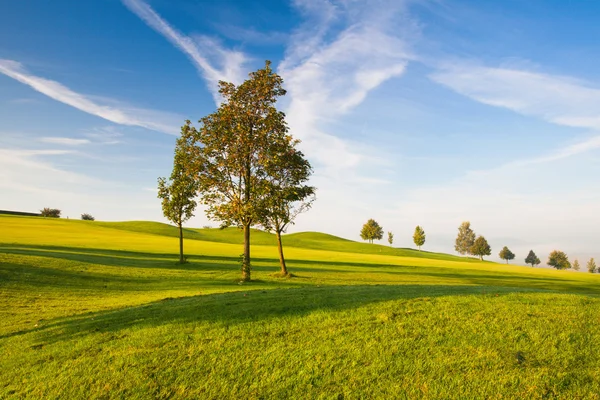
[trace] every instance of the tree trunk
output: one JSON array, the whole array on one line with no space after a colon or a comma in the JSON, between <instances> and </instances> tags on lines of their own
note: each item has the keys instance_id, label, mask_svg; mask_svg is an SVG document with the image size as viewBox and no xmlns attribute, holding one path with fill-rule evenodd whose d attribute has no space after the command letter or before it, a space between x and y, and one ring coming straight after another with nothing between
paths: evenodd
<instances>
[{"instance_id":1,"label":"tree trunk","mask_svg":"<svg viewBox=\"0 0 600 400\"><path fill-rule=\"evenodd\" d=\"M179 241L180 259L179 261L182 265L185 261L184 257L183 244L183 235L182 224L180 223L178 224L179 230Z\"/></svg>"},{"instance_id":2,"label":"tree trunk","mask_svg":"<svg viewBox=\"0 0 600 400\"><path fill-rule=\"evenodd\" d=\"M288 271L286 265L283 250L281 236L281 234L278 230L276 233L277 237L278 247L279 256L281 269L281 275L285 276L288 275Z\"/></svg>"},{"instance_id":3,"label":"tree trunk","mask_svg":"<svg viewBox=\"0 0 600 400\"><path fill-rule=\"evenodd\" d=\"M508 264L508 260L506 260L506 264Z\"/></svg>"},{"instance_id":4,"label":"tree trunk","mask_svg":"<svg viewBox=\"0 0 600 400\"><path fill-rule=\"evenodd\" d=\"M480 257L480 261L483 261L483 257L482 254Z\"/></svg>"},{"instance_id":5,"label":"tree trunk","mask_svg":"<svg viewBox=\"0 0 600 400\"><path fill-rule=\"evenodd\" d=\"M242 265L242 281L250 281L251 277L250 258L250 224L246 223L243 227L244 235L244 251Z\"/></svg>"}]
</instances>

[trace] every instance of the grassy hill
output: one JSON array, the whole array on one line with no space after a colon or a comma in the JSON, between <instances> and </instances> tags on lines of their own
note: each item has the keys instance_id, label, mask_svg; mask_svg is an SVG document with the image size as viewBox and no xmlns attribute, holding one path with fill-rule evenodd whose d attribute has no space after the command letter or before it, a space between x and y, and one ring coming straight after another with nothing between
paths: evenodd
<instances>
[{"instance_id":1,"label":"grassy hill","mask_svg":"<svg viewBox=\"0 0 600 400\"><path fill-rule=\"evenodd\" d=\"M0 215L0 398L515 398L598 398L600 387L599 317L600 313L600 276L468 260L453 256L358 243L319 233L289 234L284 239L293 279L276 279L277 255L272 234L253 232L253 282L239 285L240 232L234 229L186 229L186 249L190 263L177 265L177 230L164 224L148 222L109 223Z\"/></svg>"}]
</instances>

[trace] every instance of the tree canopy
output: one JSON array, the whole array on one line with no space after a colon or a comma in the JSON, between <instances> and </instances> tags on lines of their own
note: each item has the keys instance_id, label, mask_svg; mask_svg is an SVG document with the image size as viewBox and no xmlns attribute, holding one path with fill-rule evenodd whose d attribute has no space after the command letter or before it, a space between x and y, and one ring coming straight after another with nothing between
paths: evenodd
<instances>
[{"instance_id":1,"label":"tree canopy","mask_svg":"<svg viewBox=\"0 0 600 400\"><path fill-rule=\"evenodd\" d=\"M163 215L170 221L177 225L179 229L180 257L180 263L184 263L185 259L183 249L183 223L192 217L197 204L195 198L197 194L199 186L194 173L193 164L194 160L193 157L192 138L191 134L194 130L189 120L181 127L181 136L177 139L176 144L174 158L173 169L169 179L163 178L158 178L158 196L162 201L162 207Z\"/></svg>"},{"instance_id":2,"label":"tree canopy","mask_svg":"<svg viewBox=\"0 0 600 400\"><path fill-rule=\"evenodd\" d=\"M475 242L475 232L471 229L469 221L465 221L459 226L458 231L459 231L457 237L455 241L455 249L458 253L462 255L471 254L475 255L470 250Z\"/></svg>"},{"instance_id":3,"label":"tree canopy","mask_svg":"<svg viewBox=\"0 0 600 400\"><path fill-rule=\"evenodd\" d=\"M392 232L390 231L388 232L387 233L387 239L390 246L394 245L393 244L394 236Z\"/></svg>"},{"instance_id":4,"label":"tree canopy","mask_svg":"<svg viewBox=\"0 0 600 400\"><path fill-rule=\"evenodd\" d=\"M381 240L383 236L383 228L373 219L369 219L363 226L360 235L363 240L368 240L371 244L375 240Z\"/></svg>"},{"instance_id":5,"label":"tree canopy","mask_svg":"<svg viewBox=\"0 0 600 400\"><path fill-rule=\"evenodd\" d=\"M578 260L576 259L575 259L572 265L572 267L575 271L579 271L580 269L580 264Z\"/></svg>"},{"instance_id":6,"label":"tree canopy","mask_svg":"<svg viewBox=\"0 0 600 400\"><path fill-rule=\"evenodd\" d=\"M561 251L555 250L550 253L547 264L559 270L571 268L571 265L566 254Z\"/></svg>"},{"instance_id":7,"label":"tree canopy","mask_svg":"<svg viewBox=\"0 0 600 400\"><path fill-rule=\"evenodd\" d=\"M533 251L531 249L526 258L524 263L529 264L533 267L540 264L541 262L540 260Z\"/></svg>"},{"instance_id":8,"label":"tree canopy","mask_svg":"<svg viewBox=\"0 0 600 400\"><path fill-rule=\"evenodd\" d=\"M491 255L491 248L488 243L486 239L482 236L479 236L474 242L470 249L470 254L477 256L479 256L481 261L483 261L483 256L490 255Z\"/></svg>"},{"instance_id":9,"label":"tree canopy","mask_svg":"<svg viewBox=\"0 0 600 400\"><path fill-rule=\"evenodd\" d=\"M413 240L420 252L422 246L424 245L426 240L426 236L425 232L421 226L416 226L413 236Z\"/></svg>"},{"instance_id":10,"label":"tree canopy","mask_svg":"<svg viewBox=\"0 0 600 400\"><path fill-rule=\"evenodd\" d=\"M594 258L592 258L588 261L587 266L588 272L592 273L597 272L598 272Z\"/></svg>"},{"instance_id":11,"label":"tree canopy","mask_svg":"<svg viewBox=\"0 0 600 400\"><path fill-rule=\"evenodd\" d=\"M270 62L266 61L265 67L249 74L249 78L238 86L227 82L219 81L219 92L223 101L215 112L201 119L199 129L193 131L195 145L194 154L196 161L195 171L199 182L200 197L209 218L220 221L223 226L237 226L244 230L244 250L242 262L242 281L248 281L251 277L250 246L250 227L259 224L264 216L265 199L272 191L267 178L274 156L282 147L282 143L288 140L288 129L285 119L285 114L275 108L276 100L287 92L282 87L283 79L271 69Z\"/></svg>"},{"instance_id":12,"label":"tree canopy","mask_svg":"<svg viewBox=\"0 0 600 400\"><path fill-rule=\"evenodd\" d=\"M44 217L59 218L60 218L61 212L61 210L59 209L55 209L46 207L41 210L40 211L40 215Z\"/></svg>"},{"instance_id":13,"label":"tree canopy","mask_svg":"<svg viewBox=\"0 0 600 400\"><path fill-rule=\"evenodd\" d=\"M91 214L87 213L83 213L82 215L81 213L81 220L94 221L95 219Z\"/></svg>"},{"instance_id":14,"label":"tree canopy","mask_svg":"<svg viewBox=\"0 0 600 400\"><path fill-rule=\"evenodd\" d=\"M510 251L507 246L504 246L501 251L500 250L499 256L501 259L506 260L506 263L508 263L508 261L513 259L515 258L515 254Z\"/></svg>"}]
</instances>

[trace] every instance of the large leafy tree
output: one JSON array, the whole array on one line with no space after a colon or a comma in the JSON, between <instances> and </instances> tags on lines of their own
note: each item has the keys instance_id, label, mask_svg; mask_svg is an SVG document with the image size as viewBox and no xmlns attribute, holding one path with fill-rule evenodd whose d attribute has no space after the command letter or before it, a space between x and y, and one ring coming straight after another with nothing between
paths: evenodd
<instances>
[{"instance_id":1,"label":"large leafy tree","mask_svg":"<svg viewBox=\"0 0 600 400\"><path fill-rule=\"evenodd\" d=\"M49 217L56 218L60 218L61 212L61 210L59 209L54 209L46 207L41 210L40 211L40 215L43 217Z\"/></svg>"},{"instance_id":2,"label":"large leafy tree","mask_svg":"<svg viewBox=\"0 0 600 400\"><path fill-rule=\"evenodd\" d=\"M508 263L508 261L513 259L515 258L515 254L510 251L507 246L504 246L501 251L500 250L499 256L501 259L506 260L507 265Z\"/></svg>"},{"instance_id":3,"label":"large leafy tree","mask_svg":"<svg viewBox=\"0 0 600 400\"><path fill-rule=\"evenodd\" d=\"M207 207L206 212L209 218L221 221L222 226L237 226L243 229L244 235L242 266L242 281L251 280L250 231L251 226L259 224L262 216L266 197L270 191L267 179L269 163L287 137L288 128L285 119L285 114L275 108L276 100L287 92L282 87L283 79L273 71L268 60L265 67L249 74L249 78L238 86L227 82L219 81L219 92L223 101L216 111L200 120L200 127L193 132L195 145L196 173L198 178L201 201Z\"/></svg>"},{"instance_id":4,"label":"large leafy tree","mask_svg":"<svg viewBox=\"0 0 600 400\"><path fill-rule=\"evenodd\" d=\"M593 273L598 271L596 265L594 258L592 258L588 261L587 266L588 272Z\"/></svg>"},{"instance_id":5,"label":"large leafy tree","mask_svg":"<svg viewBox=\"0 0 600 400\"><path fill-rule=\"evenodd\" d=\"M555 250L550 253L547 264L559 270L571 268L571 265L566 254L561 251Z\"/></svg>"},{"instance_id":6,"label":"large leafy tree","mask_svg":"<svg viewBox=\"0 0 600 400\"><path fill-rule=\"evenodd\" d=\"M191 133L195 130L191 125L190 121L186 121L181 130L181 135L177 140L174 155L173 169L168 180L164 177L158 178L158 198L162 199L162 208L164 216L170 221L177 225L179 232L179 242L180 264L185 262L183 243L183 223L192 217L197 204L195 198L197 194L199 186L194 174L193 163L194 163L193 154L192 138Z\"/></svg>"},{"instance_id":7,"label":"large leafy tree","mask_svg":"<svg viewBox=\"0 0 600 400\"><path fill-rule=\"evenodd\" d=\"M531 264L532 267L536 267L535 266L540 264L541 262L540 260L533 251L534 250L530 250L527 257L526 256L525 263L527 264Z\"/></svg>"},{"instance_id":8,"label":"large leafy tree","mask_svg":"<svg viewBox=\"0 0 600 400\"><path fill-rule=\"evenodd\" d=\"M373 219L369 219L363 226L361 230L360 235L363 240L367 240L371 243L373 243L373 240L381 240L383 236L383 228Z\"/></svg>"},{"instance_id":9,"label":"large leafy tree","mask_svg":"<svg viewBox=\"0 0 600 400\"><path fill-rule=\"evenodd\" d=\"M315 188L306 184L312 171L311 165L304 157L303 153L295 147L300 142L287 135L282 141L273 144L272 153L267 161L265 183L265 194L260 213L260 223L266 230L276 233L279 257L282 276L287 276L288 272L283 251L281 236L290 224L293 224L295 219L299 214L308 210L315 199Z\"/></svg>"},{"instance_id":10,"label":"large leafy tree","mask_svg":"<svg viewBox=\"0 0 600 400\"><path fill-rule=\"evenodd\" d=\"M475 242L476 238L475 232L471 229L469 221L465 221L459 226L458 231L459 231L457 237L455 241L455 249L459 254L463 255L468 254L474 254L470 252L470 250Z\"/></svg>"},{"instance_id":11,"label":"large leafy tree","mask_svg":"<svg viewBox=\"0 0 600 400\"><path fill-rule=\"evenodd\" d=\"M486 239L482 236L479 236L474 242L469 251L471 255L479 256L481 261L483 261L483 256L490 255L491 255L491 248L488 243Z\"/></svg>"},{"instance_id":12,"label":"large leafy tree","mask_svg":"<svg viewBox=\"0 0 600 400\"><path fill-rule=\"evenodd\" d=\"M416 226L413 236L413 240L416 246L418 247L419 251L421 250L421 246L423 246L424 245L426 240L426 236L425 232L422 227L418 226Z\"/></svg>"}]
</instances>

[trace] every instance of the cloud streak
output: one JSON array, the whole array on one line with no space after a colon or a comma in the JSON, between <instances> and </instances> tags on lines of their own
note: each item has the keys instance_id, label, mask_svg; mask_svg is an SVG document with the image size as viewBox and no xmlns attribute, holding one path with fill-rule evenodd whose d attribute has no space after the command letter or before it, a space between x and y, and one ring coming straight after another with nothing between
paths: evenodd
<instances>
[{"instance_id":1,"label":"cloud streak","mask_svg":"<svg viewBox=\"0 0 600 400\"><path fill-rule=\"evenodd\" d=\"M178 127L183 118L168 113L124 106L120 107L104 104L93 100L88 96L82 95L55 81L39 77L31 74L18 62L11 60L0 60L0 73L14 79L51 98L87 113L121 125L136 126L173 135L178 131Z\"/></svg>"},{"instance_id":2,"label":"cloud streak","mask_svg":"<svg viewBox=\"0 0 600 400\"><path fill-rule=\"evenodd\" d=\"M217 83L221 80L240 84L246 76L244 65L247 60L243 53L224 49L217 41L207 36L199 35L192 37L183 34L169 24L147 4L140 0L122 0L123 4L153 29L164 37L187 56L207 82L216 102L220 102Z\"/></svg>"}]
</instances>

